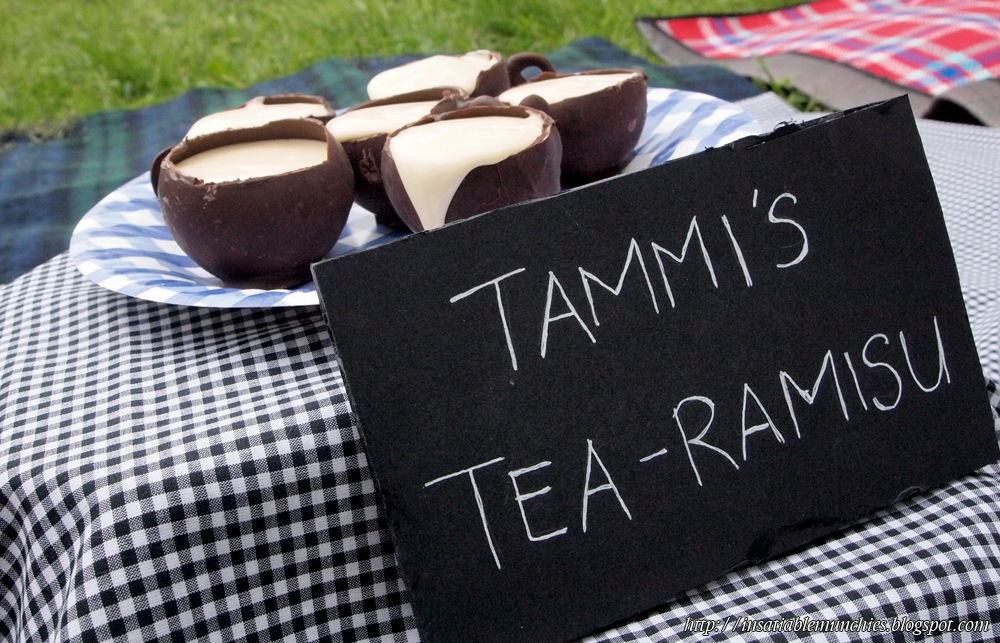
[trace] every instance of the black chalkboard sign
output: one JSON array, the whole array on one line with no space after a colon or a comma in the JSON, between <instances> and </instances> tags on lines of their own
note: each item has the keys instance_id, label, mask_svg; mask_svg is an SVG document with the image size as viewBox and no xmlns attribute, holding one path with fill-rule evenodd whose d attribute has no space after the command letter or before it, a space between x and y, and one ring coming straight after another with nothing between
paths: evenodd
<instances>
[{"instance_id":1,"label":"black chalkboard sign","mask_svg":"<svg viewBox=\"0 0 1000 643\"><path fill-rule=\"evenodd\" d=\"M416 235L376 249L319 263L313 271L422 634L425 641L567 641L648 609L747 562L762 560L867 517L874 510L969 472L998 458L991 413L942 214L910 109L897 99L778 132Z\"/></svg>"}]
</instances>

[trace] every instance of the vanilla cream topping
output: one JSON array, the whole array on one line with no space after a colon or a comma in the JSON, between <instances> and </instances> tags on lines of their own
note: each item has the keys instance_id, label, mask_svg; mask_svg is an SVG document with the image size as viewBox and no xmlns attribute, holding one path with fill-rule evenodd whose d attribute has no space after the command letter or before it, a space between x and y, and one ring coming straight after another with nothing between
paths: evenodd
<instances>
[{"instance_id":1,"label":"vanilla cream topping","mask_svg":"<svg viewBox=\"0 0 1000 643\"><path fill-rule=\"evenodd\" d=\"M532 113L526 118L495 116L445 120L409 128L401 131L389 140L390 150L402 183L424 228L429 230L444 224L447 211L459 186L470 171L477 167L495 164L527 148L542 135L544 122L540 114Z\"/></svg>"},{"instance_id":2,"label":"vanilla cream topping","mask_svg":"<svg viewBox=\"0 0 1000 643\"><path fill-rule=\"evenodd\" d=\"M402 103L370 107L346 112L327 122L327 129L342 143L384 133L388 134L427 115L438 101L420 101L422 102Z\"/></svg>"},{"instance_id":3,"label":"vanilla cream topping","mask_svg":"<svg viewBox=\"0 0 1000 643\"><path fill-rule=\"evenodd\" d=\"M307 139L273 139L228 145L207 150L176 163L177 169L190 176L213 183L276 175L318 165L326 161L328 157L327 142Z\"/></svg>"},{"instance_id":4,"label":"vanilla cream topping","mask_svg":"<svg viewBox=\"0 0 1000 643\"><path fill-rule=\"evenodd\" d=\"M491 55L489 51L480 50L460 56L434 56L387 70L373 77L367 88L370 99L375 100L423 89L445 86L459 87L469 93L473 92L477 85L479 74L498 63Z\"/></svg>"},{"instance_id":5,"label":"vanilla cream topping","mask_svg":"<svg viewBox=\"0 0 1000 643\"><path fill-rule=\"evenodd\" d=\"M546 100L550 105L560 101L596 92L616 85L624 81L639 75L638 73L613 73L605 74L574 75L522 84L505 91L498 96L499 100L516 105L529 95L537 95Z\"/></svg>"},{"instance_id":6,"label":"vanilla cream topping","mask_svg":"<svg viewBox=\"0 0 1000 643\"><path fill-rule=\"evenodd\" d=\"M277 120L324 116L331 112L322 104L306 103L264 104L264 97L257 97L247 102L245 106L208 115L196 121L184 138L191 138L225 130L258 127Z\"/></svg>"}]
</instances>

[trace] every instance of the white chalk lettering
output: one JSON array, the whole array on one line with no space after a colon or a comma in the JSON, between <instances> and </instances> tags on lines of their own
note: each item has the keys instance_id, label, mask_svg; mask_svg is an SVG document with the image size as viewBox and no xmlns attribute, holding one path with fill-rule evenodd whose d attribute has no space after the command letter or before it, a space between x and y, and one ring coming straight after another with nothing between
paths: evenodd
<instances>
[{"instance_id":1,"label":"white chalk lettering","mask_svg":"<svg viewBox=\"0 0 1000 643\"><path fill-rule=\"evenodd\" d=\"M673 416L681 433L689 461L694 472L699 486L703 486L702 480L691 450L692 445L704 447L723 455L738 471L739 467L733 458L725 451L703 441L711 426L715 415L715 404L711 399L701 396L692 396L682 400L673 411ZM686 404L692 402L700 402L706 405L710 411L710 417L701 432L693 439L688 439L679 415L680 409Z\"/></svg>"},{"instance_id":2,"label":"white chalk lettering","mask_svg":"<svg viewBox=\"0 0 1000 643\"><path fill-rule=\"evenodd\" d=\"M589 497L599 492L609 490L613 491L620 505L631 522L632 516L621 495L614 483L609 472L601 460L594 447L592 439L587 439L588 450L585 482L584 489L582 509L582 528L583 532L587 532L588 516L588 509ZM595 459L607 480L605 484L592 488L590 486L590 482L592 470L592 464Z\"/></svg>"},{"instance_id":3,"label":"white chalk lettering","mask_svg":"<svg viewBox=\"0 0 1000 643\"><path fill-rule=\"evenodd\" d=\"M727 216L723 215L721 218L730 240L746 281L747 287L752 287L753 283L746 261L741 248L736 239Z\"/></svg>"},{"instance_id":4,"label":"white chalk lettering","mask_svg":"<svg viewBox=\"0 0 1000 643\"><path fill-rule=\"evenodd\" d=\"M596 343L596 339L578 313L572 303L568 298L564 290L554 272L550 271L549 276L548 287L542 333L541 342L541 358L546 357L549 327L552 322L571 317L575 318L593 343ZM551 316L551 310L553 290L553 285L557 286L560 294L569 311L554 317Z\"/></svg>"},{"instance_id":5,"label":"white chalk lettering","mask_svg":"<svg viewBox=\"0 0 1000 643\"><path fill-rule=\"evenodd\" d=\"M934 316L933 320L938 351L938 358L939 362L938 373L938 379L932 387L926 387L918 379L913 367L903 331L898 332L909 371L914 381L923 392L931 392L937 389L941 382L943 375L949 385L950 383L950 374L947 368L944 349L936 316Z\"/></svg>"},{"instance_id":6,"label":"white chalk lettering","mask_svg":"<svg viewBox=\"0 0 1000 643\"><path fill-rule=\"evenodd\" d=\"M790 219L774 217L774 211L779 201L785 198L791 199L793 203L797 203L797 198L793 195L789 193L783 193L776 198L772 203L768 213L768 220L772 223L780 223L792 225L796 228L802 236L802 246L798 256L790 262L782 264L775 264L779 268L785 268L790 267L799 263L805 258L809 251L809 247L808 238L804 229L800 224Z\"/></svg>"},{"instance_id":7,"label":"white chalk lettering","mask_svg":"<svg viewBox=\"0 0 1000 643\"><path fill-rule=\"evenodd\" d=\"M567 528L563 528L540 536L534 536L531 532L524 507L524 503L528 500L548 493L551 489L548 485L543 488L526 494L522 494L518 486L517 479L520 476L548 466L552 464L550 461L543 461L533 466L508 472L510 478L515 490L515 499L518 503L525 530L529 540L533 542L546 540L567 533Z\"/></svg>"},{"instance_id":8,"label":"white chalk lettering","mask_svg":"<svg viewBox=\"0 0 1000 643\"><path fill-rule=\"evenodd\" d=\"M680 257L654 242L651 243L670 302L672 309L676 307L674 296L667 277L661 255L666 254L678 264L683 263L693 236L697 235L698 241L704 261L709 271L714 286L718 289L718 283L710 257L697 222L697 218L693 217L689 226L686 238L681 250Z\"/></svg>"},{"instance_id":9,"label":"white chalk lettering","mask_svg":"<svg viewBox=\"0 0 1000 643\"><path fill-rule=\"evenodd\" d=\"M742 448L743 460L747 461L747 442L746 438L750 435L770 428L779 444L784 444L785 440L772 419L756 394L747 383L744 383L742 419ZM748 398L752 398L754 402L765 418L766 422L749 427L747 427L747 404Z\"/></svg>"},{"instance_id":10,"label":"white chalk lettering","mask_svg":"<svg viewBox=\"0 0 1000 643\"><path fill-rule=\"evenodd\" d=\"M663 448L654 453L644 457L640 459L640 463L644 463L652 460L663 455L666 455L668 452L667 448Z\"/></svg>"},{"instance_id":11,"label":"white chalk lettering","mask_svg":"<svg viewBox=\"0 0 1000 643\"><path fill-rule=\"evenodd\" d=\"M862 351L862 357L865 365L871 368L881 367L889 370L897 381L897 393L894 402L890 405L886 405L873 395L872 402L879 410L886 411L894 409L900 402L902 391L902 380L897 371L890 365L884 362L874 362L870 360L867 354L869 348L872 342L877 339L881 339L887 347L890 343L888 337L880 333L870 337L866 343Z\"/></svg>"},{"instance_id":12,"label":"white chalk lettering","mask_svg":"<svg viewBox=\"0 0 1000 643\"><path fill-rule=\"evenodd\" d=\"M839 400L845 419L849 421L849 415L839 381L832 352L828 350L824 357L820 371L810 392L803 389L784 371L779 372L779 379L784 392L784 396L795 428L797 437L801 438L800 428L798 423L788 385L790 383L796 390L801 398L811 406L814 402L820 385L826 372L828 364L832 372Z\"/></svg>"},{"instance_id":13,"label":"white chalk lettering","mask_svg":"<svg viewBox=\"0 0 1000 643\"><path fill-rule=\"evenodd\" d=\"M869 411L867 403L861 390L859 380L849 353L845 351L844 353L844 357L852 376L856 391L865 411Z\"/></svg>"},{"instance_id":14,"label":"white chalk lettering","mask_svg":"<svg viewBox=\"0 0 1000 643\"><path fill-rule=\"evenodd\" d=\"M600 326L597 316L591 289L589 282L593 281L616 296L620 294L624 284L625 277L631 265L634 255L637 259L653 303L654 310L659 313L658 303L643 259L637 241L633 238L630 243L628 254L616 287L612 288L590 272L585 271L582 267L578 267L586 294L591 310L595 326Z\"/></svg>"},{"instance_id":15,"label":"white chalk lettering","mask_svg":"<svg viewBox=\"0 0 1000 643\"><path fill-rule=\"evenodd\" d=\"M449 301L453 303L465 298L488 286L493 285L495 289L497 305L499 312L513 369L517 371L517 361L511 335L506 316L502 297L499 282L511 276L525 271L524 267L505 274L501 276L474 287L469 290L454 296Z\"/></svg>"},{"instance_id":16,"label":"white chalk lettering","mask_svg":"<svg viewBox=\"0 0 1000 643\"><path fill-rule=\"evenodd\" d=\"M487 519L482 499L475 478L474 471L497 463L503 461L504 457L499 457L491 460L435 479L424 484L425 488L429 487L439 482L466 474L469 476L474 494L475 499L489 547L495 562L498 569L501 569L501 564L488 527Z\"/></svg>"}]
</instances>

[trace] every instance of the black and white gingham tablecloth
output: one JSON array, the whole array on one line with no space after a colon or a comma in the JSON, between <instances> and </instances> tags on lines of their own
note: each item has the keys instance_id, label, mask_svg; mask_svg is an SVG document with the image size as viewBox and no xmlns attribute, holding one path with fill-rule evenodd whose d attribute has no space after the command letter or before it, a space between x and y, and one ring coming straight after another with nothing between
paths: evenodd
<instances>
[{"instance_id":1,"label":"black and white gingham tablecloth","mask_svg":"<svg viewBox=\"0 0 1000 643\"><path fill-rule=\"evenodd\" d=\"M0 290L0 641L418 641L419 637L320 310L316 309L220 310L161 305L105 291L82 277L64 253ZM683 628L689 619L955 619L1000 622L1000 468L993 464L948 485L885 510L867 521L767 563L739 570L586 641L654 641L706 637ZM1000 159L1000 132L922 122L921 129L946 214L985 371L984 400L1000 409L1000 392L988 381L1000 379ZM747 106L760 120L785 118L767 96ZM818 640L897 640L899 633L816 635ZM763 632L713 638L788 640L803 634ZM956 640L993 640L991 630L954 636Z\"/></svg>"}]
</instances>

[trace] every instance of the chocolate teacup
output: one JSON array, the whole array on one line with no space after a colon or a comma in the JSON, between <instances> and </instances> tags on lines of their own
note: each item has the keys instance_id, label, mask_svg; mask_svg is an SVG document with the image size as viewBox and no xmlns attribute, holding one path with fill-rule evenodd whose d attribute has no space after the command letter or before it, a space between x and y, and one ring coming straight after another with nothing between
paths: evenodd
<instances>
[{"instance_id":1,"label":"chocolate teacup","mask_svg":"<svg viewBox=\"0 0 1000 643\"><path fill-rule=\"evenodd\" d=\"M562 182L564 186L575 186L616 174L628 164L645 124L646 112L646 76L641 72L625 69L607 69L568 74L541 73L530 81L503 92L498 98L507 103L535 108L547 112L555 121L563 141Z\"/></svg>"},{"instance_id":2,"label":"chocolate teacup","mask_svg":"<svg viewBox=\"0 0 1000 643\"><path fill-rule=\"evenodd\" d=\"M437 87L364 102L354 106L327 122L327 128L341 143L351 162L355 181L355 200L360 205L373 213L378 223L394 229L407 229L385 192L381 175L381 160L383 144L389 134L431 113L432 109L447 95L458 95L466 99L466 94L457 88Z\"/></svg>"},{"instance_id":3,"label":"chocolate teacup","mask_svg":"<svg viewBox=\"0 0 1000 643\"><path fill-rule=\"evenodd\" d=\"M323 258L336 242L346 223L354 195L352 168L342 147L318 119L279 120L256 128L229 130L188 139L158 154L151 169L151 179L163 213L165 224L182 250L205 270L221 279L224 286L245 289L273 289L294 287L311 279L310 264Z\"/></svg>"},{"instance_id":4,"label":"chocolate teacup","mask_svg":"<svg viewBox=\"0 0 1000 643\"><path fill-rule=\"evenodd\" d=\"M525 107L496 104L480 104L430 115L393 133L387 138L382 155L382 176L386 192L402 220L415 232L433 229L445 224L516 203L559 193L561 146L559 133L550 117L543 112ZM499 101L481 96L476 101Z\"/></svg>"}]
</instances>

